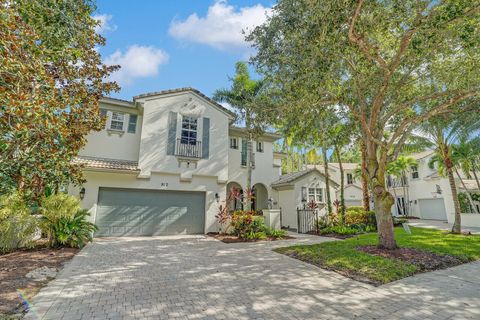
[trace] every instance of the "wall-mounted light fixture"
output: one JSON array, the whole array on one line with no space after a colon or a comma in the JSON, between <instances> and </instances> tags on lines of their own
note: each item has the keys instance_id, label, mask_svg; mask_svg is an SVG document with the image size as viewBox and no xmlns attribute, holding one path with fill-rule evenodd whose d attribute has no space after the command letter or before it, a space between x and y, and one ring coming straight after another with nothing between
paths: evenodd
<instances>
[{"instance_id":1,"label":"wall-mounted light fixture","mask_svg":"<svg viewBox=\"0 0 480 320\"><path fill-rule=\"evenodd\" d=\"M79 196L81 200L83 200L85 196L86 191L84 187L82 187L79 193Z\"/></svg>"},{"instance_id":2,"label":"wall-mounted light fixture","mask_svg":"<svg viewBox=\"0 0 480 320\"><path fill-rule=\"evenodd\" d=\"M218 193L215 193L215 199L218 204L220 200L220 197Z\"/></svg>"}]
</instances>

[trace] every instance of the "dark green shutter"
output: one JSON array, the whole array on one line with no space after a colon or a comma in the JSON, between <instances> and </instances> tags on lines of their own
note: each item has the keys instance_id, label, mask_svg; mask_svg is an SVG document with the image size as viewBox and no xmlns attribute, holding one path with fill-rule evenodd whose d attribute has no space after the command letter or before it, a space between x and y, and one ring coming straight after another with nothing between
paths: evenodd
<instances>
[{"instance_id":1,"label":"dark green shutter","mask_svg":"<svg viewBox=\"0 0 480 320\"><path fill-rule=\"evenodd\" d=\"M130 133L135 133L136 131L137 119L137 115L131 114L129 114L129 120L127 132Z\"/></svg>"},{"instance_id":2,"label":"dark green shutter","mask_svg":"<svg viewBox=\"0 0 480 320\"><path fill-rule=\"evenodd\" d=\"M210 119L205 117L203 118L202 145L202 158L204 159L208 159L209 157L209 143L210 123Z\"/></svg>"},{"instance_id":3,"label":"dark green shutter","mask_svg":"<svg viewBox=\"0 0 480 320\"><path fill-rule=\"evenodd\" d=\"M241 159L241 164L242 166L246 166L247 164L247 140L243 138L242 139Z\"/></svg>"},{"instance_id":4,"label":"dark green shutter","mask_svg":"<svg viewBox=\"0 0 480 320\"><path fill-rule=\"evenodd\" d=\"M173 112L169 112L168 121L168 127L167 148L167 155L174 155L175 153L176 134L177 126L177 113Z\"/></svg>"}]
</instances>

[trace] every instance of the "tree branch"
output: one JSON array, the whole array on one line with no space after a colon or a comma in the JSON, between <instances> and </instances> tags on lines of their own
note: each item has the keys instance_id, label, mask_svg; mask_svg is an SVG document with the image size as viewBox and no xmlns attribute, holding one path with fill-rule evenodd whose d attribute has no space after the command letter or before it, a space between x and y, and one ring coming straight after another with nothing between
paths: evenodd
<instances>
[{"instance_id":1,"label":"tree branch","mask_svg":"<svg viewBox=\"0 0 480 320\"><path fill-rule=\"evenodd\" d=\"M391 138L387 144L387 149L391 149L393 145L398 138L407 131L407 133L410 126L414 126L421 122L429 119L435 116L449 111L449 107L468 98L476 96L480 94L480 91L472 91L462 95L454 97L450 99L446 102L420 115L413 119L409 118L404 119L397 128Z\"/></svg>"},{"instance_id":2,"label":"tree branch","mask_svg":"<svg viewBox=\"0 0 480 320\"><path fill-rule=\"evenodd\" d=\"M364 3L364 0L359 0L355 11L350 23L348 37L350 41L358 46L361 50L367 57L369 59L373 62L378 63L383 70L389 70L386 62L379 54L377 49L373 48L366 43L361 36L357 36L354 31L355 24L360 14L361 9Z\"/></svg>"}]
</instances>

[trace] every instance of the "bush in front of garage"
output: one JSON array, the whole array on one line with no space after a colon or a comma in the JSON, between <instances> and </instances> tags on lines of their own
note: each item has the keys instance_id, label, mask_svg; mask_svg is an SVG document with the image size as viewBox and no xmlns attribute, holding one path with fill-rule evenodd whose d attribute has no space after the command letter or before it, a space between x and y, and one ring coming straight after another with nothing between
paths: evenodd
<instances>
[{"instance_id":1,"label":"bush in front of garage","mask_svg":"<svg viewBox=\"0 0 480 320\"><path fill-rule=\"evenodd\" d=\"M34 239L37 229L37 219L32 215L29 207L21 193L17 192L0 196L0 253L4 254L19 248L32 247L35 245Z\"/></svg>"},{"instance_id":2,"label":"bush in front of garage","mask_svg":"<svg viewBox=\"0 0 480 320\"><path fill-rule=\"evenodd\" d=\"M81 248L88 242L93 240L91 235L98 229L94 224L88 221L89 212L81 208L80 201L75 197L67 194L59 193L42 198L40 205L41 221L39 226L48 239L49 245L54 247L65 246Z\"/></svg>"}]
</instances>

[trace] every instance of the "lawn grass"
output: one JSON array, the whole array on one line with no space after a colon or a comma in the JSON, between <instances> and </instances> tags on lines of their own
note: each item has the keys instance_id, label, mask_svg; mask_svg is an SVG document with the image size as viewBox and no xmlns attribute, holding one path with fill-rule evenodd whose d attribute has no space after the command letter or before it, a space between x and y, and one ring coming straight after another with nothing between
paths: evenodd
<instances>
[{"instance_id":1,"label":"lawn grass","mask_svg":"<svg viewBox=\"0 0 480 320\"><path fill-rule=\"evenodd\" d=\"M275 251L340 273L356 279L377 284L382 284L397 280L420 272L417 266L405 261L373 255L357 250L357 246L377 245L377 233L370 233L339 241L328 242L312 245L300 245L275 249ZM468 262L480 259L480 236L471 236L447 234L443 231L433 229L417 228L411 227L412 235L407 234L402 228L395 228L396 241L399 247L420 249L438 254L454 256L463 262Z\"/></svg>"}]
</instances>

